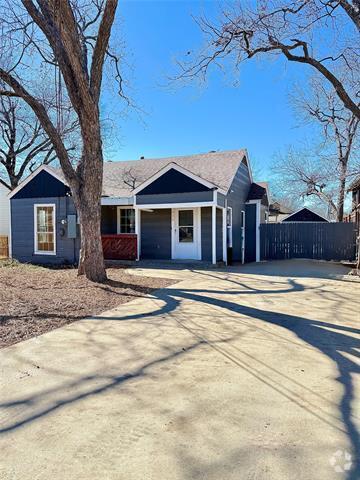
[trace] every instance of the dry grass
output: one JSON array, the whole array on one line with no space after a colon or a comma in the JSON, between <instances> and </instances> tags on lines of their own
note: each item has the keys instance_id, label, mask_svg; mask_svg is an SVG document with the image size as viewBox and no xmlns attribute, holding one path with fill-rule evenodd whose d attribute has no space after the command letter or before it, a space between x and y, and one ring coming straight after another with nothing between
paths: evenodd
<instances>
[{"instance_id":1,"label":"dry grass","mask_svg":"<svg viewBox=\"0 0 360 480\"><path fill-rule=\"evenodd\" d=\"M128 274L125 267L108 268L107 272L109 280L104 284L95 284L82 277L77 277L76 269L51 269L38 266L20 264L10 260L0 261L0 348L38 335L63 325L91 315L95 315L118 305L148 294L154 290L170 284L170 280Z\"/></svg>"}]
</instances>

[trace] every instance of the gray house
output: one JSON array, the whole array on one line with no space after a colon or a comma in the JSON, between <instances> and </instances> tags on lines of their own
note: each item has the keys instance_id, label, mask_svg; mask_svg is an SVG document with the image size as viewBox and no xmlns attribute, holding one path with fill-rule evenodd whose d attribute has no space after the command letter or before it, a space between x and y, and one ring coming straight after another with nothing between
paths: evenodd
<instances>
[{"instance_id":1,"label":"gray house","mask_svg":"<svg viewBox=\"0 0 360 480\"><path fill-rule=\"evenodd\" d=\"M268 201L264 187L253 183L247 150L237 150L178 157L105 163L102 201L102 240L105 259L154 259L207 261L211 263L237 261L258 261L260 257L259 225L268 209ZM80 248L79 229L76 213L69 188L61 172L48 166L41 166L10 194L10 243L12 257L20 261L45 264L77 262Z\"/></svg>"}]
</instances>

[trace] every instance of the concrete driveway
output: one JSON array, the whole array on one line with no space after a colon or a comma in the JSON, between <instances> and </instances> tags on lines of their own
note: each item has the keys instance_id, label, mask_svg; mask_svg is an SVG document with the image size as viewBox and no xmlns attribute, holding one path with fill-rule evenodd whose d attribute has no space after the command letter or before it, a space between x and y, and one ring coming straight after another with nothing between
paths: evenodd
<instances>
[{"instance_id":1,"label":"concrete driveway","mask_svg":"<svg viewBox=\"0 0 360 480\"><path fill-rule=\"evenodd\" d=\"M75 323L1 351L0 479L152 480L333 479L360 479L360 420L359 341L360 284L334 279L342 268L322 263L293 261L250 265L229 270L194 271L147 268L145 274L171 277L182 281L147 298L139 298L99 317ZM141 268L132 272L141 275Z\"/></svg>"}]
</instances>

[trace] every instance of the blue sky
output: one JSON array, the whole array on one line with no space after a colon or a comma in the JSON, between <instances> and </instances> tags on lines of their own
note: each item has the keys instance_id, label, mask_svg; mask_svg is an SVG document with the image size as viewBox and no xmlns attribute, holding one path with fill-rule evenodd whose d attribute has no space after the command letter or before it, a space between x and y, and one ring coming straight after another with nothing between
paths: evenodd
<instances>
[{"instance_id":1,"label":"blue sky","mask_svg":"<svg viewBox=\"0 0 360 480\"><path fill-rule=\"evenodd\" d=\"M206 152L212 150L247 148L252 159L264 178L269 175L274 153L294 144L300 144L309 132L309 127L299 127L289 100L289 93L295 81L303 84L309 72L306 67L264 57L261 61L255 60L244 63L241 68L239 86L233 86L234 75L229 70L225 76L219 69L213 68L205 86L194 83L185 87L179 84L167 86L167 78L176 71L174 59L201 46L203 39L198 27L191 16L205 13L209 16L216 15L217 2L201 1L169 1L130 1L120 2L113 37L115 43L122 37L126 43L126 58L132 69L128 76L131 88L130 93L134 101L147 113L139 115L129 110L126 116L120 115L121 104L113 93L105 93L102 99L103 111L115 120L117 139L106 142L105 158L115 160L136 159L141 156L158 157Z\"/></svg>"}]
</instances>

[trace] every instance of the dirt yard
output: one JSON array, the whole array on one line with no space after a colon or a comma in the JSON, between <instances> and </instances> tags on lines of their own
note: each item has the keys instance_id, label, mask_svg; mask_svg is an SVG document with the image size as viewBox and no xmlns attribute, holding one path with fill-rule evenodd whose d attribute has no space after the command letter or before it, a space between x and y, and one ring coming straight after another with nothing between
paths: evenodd
<instances>
[{"instance_id":1,"label":"dirt yard","mask_svg":"<svg viewBox=\"0 0 360 480\"><path fill-rule=\"evenodd\" d=\"M88 316L97 314L138 297L146 296L154 290L173 283L169 280L128 274L125 267L108 268L107 272L109 280L106 284L94 284L83 278L78 278L76 269L52 269L29 265L23 265L0 260L0 348L10 345L41 334L66 324Z\"/></svg>"}]
</instances>

